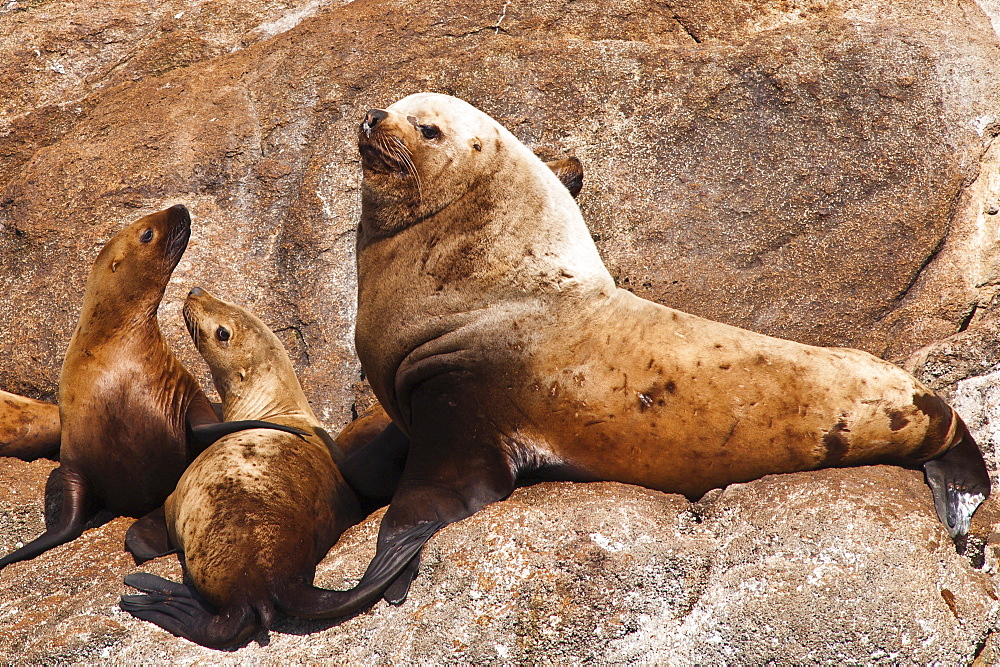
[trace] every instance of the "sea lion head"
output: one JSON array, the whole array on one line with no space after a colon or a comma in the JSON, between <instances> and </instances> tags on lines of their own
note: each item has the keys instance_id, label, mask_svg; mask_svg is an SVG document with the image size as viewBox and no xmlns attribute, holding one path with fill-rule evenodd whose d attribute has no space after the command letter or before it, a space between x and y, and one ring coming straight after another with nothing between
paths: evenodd
<instances>
[{"instance_id":1,"label":"sea lion head","mask_svg":"<svg viewBox=\"0 0 1000 667\"><path fill-rule=\"evenodd\" d=\"M105 244L94 263L88 278L79 330L89 335L98 335L123 327L132 328L143 322L152 323L172 272L186 249L191 229L190 215L183 205L179 204L146 216L128 225Z\"/></svg>"},{"instance_id":2,"label":"sea lion head","mask_svg":"<svg viewBox=\"0 0 1000 667\"><path fill-rule=\"evenodd\" d=\"M363 171L363 225L370 227L366 232L376 236L390 235L440 211L476 187L486 175L497 172L505 147L501 137L502 129L492 118L458 98L434 93L419 93L402 99L386 108L369 110L359 128L359 147Z\"/></svg>"},{"instance_id":3,"label":"sea lion head","mask_svg":"<svg viewBox=\"0 0 1000 667\"><path fill-rule=\"evenodd\" d=\"M237 395L252 395L267 396L278 393L275 388L285 382L298 384L284 348L280 341L261 320L240 307L214 297L200 287L195 287L189 292L182 310L184 321L198 351L209 365L215 385L228 408Z\"/></svg>"},{"instance_id":4,"label":"sea lion head","mask_svg":"<svg viewBox=\"0 0 1000 667\"><path fill-rule=\"evenodd\" d=\"M145 278L152 282L165 284L184 252L190 237L191 223L189 212L183 205L178 204L167 209L143 217L127 226L109 241L99 254L94 266L95 271L113 274L127 268L130 281Z\"/></svg>"}]
</instances>

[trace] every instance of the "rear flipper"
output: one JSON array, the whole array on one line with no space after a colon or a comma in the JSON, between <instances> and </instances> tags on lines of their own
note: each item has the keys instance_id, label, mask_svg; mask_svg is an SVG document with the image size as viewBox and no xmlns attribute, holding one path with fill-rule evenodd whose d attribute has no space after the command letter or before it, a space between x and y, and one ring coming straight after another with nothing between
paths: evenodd
<instances>
[{"instance_id":1,"label":"rear flipper","mask_svg":"<svg viewBox=\"0 0 1000 667\"><path fill-rule=\"evenodd\" d=\"M126 549L132 554L137 564L178 551L170 542L165 520L164 508L162 506L134 522L126 533L125 542Z\"/></svg>"},{"instance_id":2,"label":"rear flipper","mask_svg":"<svg viewBox=\"0 0 1000 667\"><path fill-rule=\"evenodd\" d=\"M938 517L952 538L958 538L968 533L972 516L978 507L990 494L990 481L987 468L981 452L966 429L962 440L954 447L941 456L923 464L927 483L931 488Z\"/></svg>"},{"instance_id":3,"label":"rear flipper","mask_svg":"<svg viewBox=\"0 0 1000 667\"><path fill-rule=\"evenodd\" d=\"M49 528L40 536L31 542L0 559L0 569L11 563L33 558L55 547L73 540L83 532L88 509L88 503L86 483L82 476L62 466L61 471L62 500L61 509L57 523Z\"/></svg>"},{"instance_id":4,"label":"rear flipper","mask_svg":"<svg viewBox=\"0 0 1000 667\"><path fill-rule=\"evenodd\" d=\"M410 572L408 566L416 561L422 548L432 535L447 522L422 522L399 531L388 541L380 536L376 554L357 586L347 591L326 590L307 584L290 590L279 599L278 605L281 610L290 615L311 619L332 618L352 614L374 601L396 580L399 574ZM400 602L404 599L415 570L415 565L413 571L405 578L403 590L395 592Z\"/></svg>"},{"instance_id":5,"label":"rear flipper","mask_svg":"<svg viewBox=\"0 0 1000 667\"><path fill-rule=\"evenodd\" d=\"M169 581L148 573L135 573L125 577L125 583L146 593L145 595L122 595L119 607L137 618L151 622L173 634L210 648L224 648L244 643L259 627L254 613L246 604L220 613L192 587Z\"/></svg>"}]
</instances>

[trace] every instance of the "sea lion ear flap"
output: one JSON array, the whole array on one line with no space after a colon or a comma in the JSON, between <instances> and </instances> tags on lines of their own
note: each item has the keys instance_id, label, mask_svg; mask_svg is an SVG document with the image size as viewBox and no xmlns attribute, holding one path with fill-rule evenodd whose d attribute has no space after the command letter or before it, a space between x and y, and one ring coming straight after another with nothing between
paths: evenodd
<instances>
[{"instance_id":1,"label":"sea lion ear flap","mask_svg":"<svg viewBox=\"0 0 1000 667\"><path fill-rule=\"evenodd\" d=\"M482 141L478 137L474 137L469 140L469 144L472 149L480 153L482 149Z\"/></svg>"},{"instance_id":2,"label":"sea lion ear flap","mask_svg":"<svg viewBox=\"0 0 1000 667\"><path fill-rule=\"evenodd\" d=\"M564 159L549 161L545 163L554 173L568 190L575 199L582 189L583 177L583 171L582 164L578 158L574 157L569 157Z\"/></svg>"}]
</instances>

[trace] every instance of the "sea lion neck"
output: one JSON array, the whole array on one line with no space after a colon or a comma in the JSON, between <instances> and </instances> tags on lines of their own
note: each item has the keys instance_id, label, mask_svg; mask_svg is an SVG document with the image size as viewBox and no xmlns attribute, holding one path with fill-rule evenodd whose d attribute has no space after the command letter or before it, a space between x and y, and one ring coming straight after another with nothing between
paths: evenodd
<instances>
[{"instance_id":1,"label":"sea lion neck","mask_svg":"<svg viewBox=\"0 0 1000 667\"><path fill-rule=\"evenodd\" d=\"M212 368L213 380L223 402L225 421L249 419L266 420L281 416L303 416L316 419L291 365L280 359L273 358L263 361L255 361L235 367L223 369Z\"/></svg>"}]
</instances>

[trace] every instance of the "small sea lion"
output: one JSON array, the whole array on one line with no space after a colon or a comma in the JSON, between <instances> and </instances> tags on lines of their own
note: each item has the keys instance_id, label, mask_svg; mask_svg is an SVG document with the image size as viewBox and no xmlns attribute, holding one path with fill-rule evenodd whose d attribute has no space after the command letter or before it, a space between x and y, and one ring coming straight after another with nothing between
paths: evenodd
<instances>
[{"instance_id":1,"label":"small sea lion","mask_svg":"<svg viewBox=\"0 0 1000 667\"><path fill-rule=\"evenodd\" d=\"M40 537L0 559L0 567L33 557L79 536L89 515L101 507L117 515L141 516L161 505L194 455L223 435L246 428L265 427L287 430L285 426L242 422L220 423L195 378L175 359L160 331L156 313L171 274L185 250L190 234L190 217L185 207L177 205L135 221L109 240L96 259L87 281L80 318L66 353L59 381L60 452L62 497L60 517Z\"/></svg>"},{"instance_id":2,"label":"small sea lion","mask_svg":"<svg viewBox=\"0 0 1000 667\"><path fill-rule=\"evenodd\" d=\"M136 617L153 622L176 635L209 647L228 647L243 642L257 629L270 627L276 609L292 615L311 618L326 618L326 591L312 586L315 568L344 530L364 517L356 497L340 473L331 452L332 441L312 411L281 342L261 320L237 306L215 298L200 288L193 288L185 302L184 317L194 342L210 368L228 420L263 420L299 429L309 434L303 437L270 430L247 430L220 438L190 465L165 503L165 523L171 544L183 552L186 572L194 587L142 573L127 576L125 582L148 594L122 596L121 607ZM386 424L376 411L354 429L380 431ZM341 440L362 449L375 435L355 433Z\"/></svg>"},{"instance_id":3,"label":"small sea lion","mask_svg":"<svg viewBox=\"0 0 1000 667\"><path fill-rule=\"evenodd\" d=\"M351 613L383 594L391 601L403 601L422 545L436 530L510 494L518 477L620 481L697 498L708 490L774 473L879 463L924 467L939 517L953 537L967 531L971 514L991 490L983 457L958 415L941 399L900 368L859 350L805 346L700 318L641 299L614 286L572 197L536 156L490 117L459 99L421 93L367 113L358 135L363 169L361 219L357 238L358 294L356 349L374 393L410 444L404 472L380 526L376 555L358 586L343 593L340 613Z\"/></svg>"},{"instance_id":4,"label":"small sea lion","mask_svg":"<svg viewBox=\"0 0 1000 667\"><path fill-rule=\"evenodd\" d=\"M57 405L0 390L0 456L16 457L26 461L42 457L52 457L58 453L60 440L60 429L59 410Z\"/></svg>"}]
</instances>

